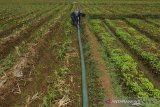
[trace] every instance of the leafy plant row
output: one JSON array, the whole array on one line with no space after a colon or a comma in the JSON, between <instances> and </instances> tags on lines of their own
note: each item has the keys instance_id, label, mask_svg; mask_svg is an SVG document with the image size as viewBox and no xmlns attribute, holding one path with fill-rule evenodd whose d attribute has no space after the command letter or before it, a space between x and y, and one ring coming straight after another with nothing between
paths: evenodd
<instances>
[{"instance_id":1,"label":"leafy plant row","mask_svg":"<svg viewBox=\"0 0 160 107\"><path fill-rule=\"evenodd\" d=\"M121 25L123 26L119 25L120 26L122 27L117 27L118 25L114 25L116 24L109 20L107 20L105 21L108 26L115 32L117 37L119 38L124 42L139 55L146 61L149 63L154 70L154 72L159 73L160 71L160 51L156 46L156 44L152 43L154 42L148 39L143 35L139 35L139 33L137 36L136 30L130 27L126 26L124 25L126 24ZM123 29L125 29L129 32L127 32ZM151 51L153 50L154 52Z\"/></svg>"},{"instance_id":2,"label":"leafy plant row","mask_svg":"<svg viewBox=\"0 0 160 107\"><path fill-rule=\"evenodd\" d=\"M102 44L106 49L107 54L108 54L115 65L119 68L119 72L117 70L117 72L121 74L122 76L123 81L125 84L129 89L131 93L136 93L137 96L141 98L150 97L159 97L160 95L160 90L154 88L153 84L146 78L144 76L138 68L137 64L133 58L123 49L117 44L116 38L112 36L108 33L107 33L100 20L91 20L90 23L90 25L92 29L97 37L101 42Z\"/></svg>"},{"instance_id":3,"label":"leafy plant row","mask_svg":"<svg viewBox=\"0 0 160 107\"><path fill-rule=\"evenodd\" d=\"M159 27L160 27L160 19L145 19L148 21Z\"/></svg>"},{"instance_id":4,"label":"leafy plant row","mask_svg":"<svg viewBox=\"0 0 160 107\"><path fill-rule=\"evenodd\" d=\"M126 21L130 24L134 26L139 30L142 32L143 32L151 38L156 41L160 41L160 29L152 24L148 23L143 20L132 18L127 18Z\"/></svg>"}]
</instances>

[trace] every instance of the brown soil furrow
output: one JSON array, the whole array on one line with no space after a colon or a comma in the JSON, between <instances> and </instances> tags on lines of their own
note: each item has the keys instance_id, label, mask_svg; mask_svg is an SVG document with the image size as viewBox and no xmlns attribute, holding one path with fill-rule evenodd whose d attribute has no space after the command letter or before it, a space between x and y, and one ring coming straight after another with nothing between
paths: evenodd
<instances>
[{"instance_id":1,"label":"brown soil furrow","mask_svg":"<svg viewBox=\"0 0 160 107\"><path fill-rule=\"evenodd\" d=\"M43 18L39 20L32 25L28 27L27 28L22 30L17 34L8 36L8 37L2 39L1 43L0 44L0 48L1 46L0 51L0 59L2 59L6 53L8 53L11 48L15 48L13 47L18 44L21 40L28 38L29 38L29 37L31 33L32 32L34 31L39 27L44 24L47 20L53 16L53 14L49 14L51 15L46 16Z\"/></svg>"},{"instance_id":2,"label":"brown soil furrow","mask_svg":"<svg viewBox=\"0 0 160 107\"><path fill-rule=\"evenodd\" d=\"M99 49L98 45L100 44L98 43L96 38L93 33L89 30L88 26L85 26L85 31L87 34L87 40L90 45L92 54L94 59L101 74L99 80L100 78L100 81L102 85L105 90L105 97L110 98L108 99L112 99L116 98L115 94L114 94L112 85L110 79L110 77L105 64L104 60L102 58L98 49ZM110 105L108 106L110 107L120 107L120 105L114 104Z\"/></svg>"},{"instance_id":3,"label":"brown soil furrow","mask_svg":"<svg viewBox=\"0 0 160 107\"><path fill-rule=\"evenodd\" d=\"M41 13L36 14L32 17L26 19L22 21L17 23L14 25L12 25L0 31L0 37L3 37L10 34L10 32L11 34L13 30L19 28L23 25L32 20L36 18L42 14L48 11L48 10Z\"/></svg>"},{"instance_id":4,"label":"brown soil furrow","mask_svg":"<svg viewBox=\"0 0 160 107\"><path fill-rule=\"evenodd\" d=\"M1 104L3 102L4 98L5 97L11 93L15 92L14 87L16 87L16 84L18 84L18 82L23 81L21 80L27 76L27 75L31 75L30 74L31 69L34 69L35 64L38 59L39 59L41 50L43 50L44 46L46 40L49 39L50 35L54 33L53 32L58 25L59 27L60 19L62 19L64 15L65 14L58 16L57 20L54 21L53 26L52 24L42 37L37 40L36 43L32 43L28 48L27 54L26 52L17 62L16 61L13 67L9 70L7 72L2 78L1 76L0 83L0 101L2 101Z\"/></svg>"}]
</instances>

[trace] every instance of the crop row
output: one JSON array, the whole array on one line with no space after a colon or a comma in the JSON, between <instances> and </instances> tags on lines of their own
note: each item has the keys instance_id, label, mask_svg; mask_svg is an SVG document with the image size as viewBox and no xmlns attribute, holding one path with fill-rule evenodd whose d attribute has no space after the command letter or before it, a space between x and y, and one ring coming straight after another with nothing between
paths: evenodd
<instances>
[{"instance_id":1,"label":"crop row","mask_svg":"<svg viewBox=\"0 0 160 107\"><path fill-rule=\"evenodd\" d=\"M0 22L1 22L5 23L3 21L10 19L24 13L27 13L32 11L36 12L47 8L44 6L37 6L27 5L23 6L25 5L21 6L18 6L18 7L15 5L11 5L8 7L7 8L8 5L5 5L1 8L5 10L3 11L1 11L0 16L1 16L0 19L1 19Z\"/></svg>"},{"instance_id":2,"label":"crop row","mask_svg":"<svg viewBox=\"0 0 160 107\"><path fill-rule=\"evenodd\" d=\"M4 25L2 30L0 30L0 37L3 37L11 33L13 33L11 32L15 29L19 30L17 29L19 28L23 25L37 18L43 14L48 12L51 10L49 9L42 11L37 12L39 13L34 13L32 16L32 14L20 20L17 20L11 23L7 23L5 26Z\"/></svg>"},{"instance_id":3,"label":"crop row","mask_svg":"<svg viewBox=\"0 0 160 107\"><path fill-rule=\"evenodd\" d=\"M158 27L160 27L160 19L145 19L148 21L152 23Z\"/></svg>"},{"instance_id":4,"label":"crop row","mask_svg":"<svg viewBox=\"0 0 160 107\"><path fill-rule=\"evenodd\" d=\"M18 11L17 12L15 8L13 9L3 9L5 10L1 11L0 16L0 22L7 19L7 18L11 18L9 17L14 16L20 14L22 12ZM14 12L16 11L16 13Z\"/></svg>"},{"instance_id":5,"label":"crop row","mask_svg":"<svg viewBox=\"0 0 160 107\"><path fill-rule=\"evenodd\" d=\"M18 19L24 18L25 17L36 12L37 11L34 10L30 11L25 13L25 12L20 13L17 15L13 15L8 18L4 20L2 20L1 25L2 26L3 26L7 23L14 21Z\"/></svg>"},{"instance_id":6,"label":"crop row","mask_svg":"<svg viewBox=\"0 0 160 107\"><path fill-rule=\"evenodd\" d=\"M30 43L34 41L41 36L41 34L47 29L47 25L48 27L52 21L53 23L54 18L52 18L48 20L47 23L46 23L35 31L36 32L32 32L28 40L26 40L21 43L17 46L16 47L16 48L10 51L9 54L5 55L7 56L3 58L0 62L0 69L1 67L0 71L0 75L1 74L5 71L11 67L18 57L19 57L23 54L26 49L28 41Z\"/></svg>"},{"instance_id":7,"label":"crop row","mask_svg":"<svg viewBox=\"0 0 160 107\"><path fill-rule=\"evenodd\" d=\"M145 7L143 4L143 7L140 3L139 5L135 4L126 4L126 5L122 7L122 4L116 4L116 5L111 4L109 5L104 7L104 8L111 9L113 9L111 10L119 13L117 14L149 14L158 13L159 12L157 8L159 8L158 5L151 5L145 4Z\"/></svg>"},{"instance_id":8,"label":"crop row","mask_svg":"<svg viewBox=\"0 0 160 107\"><path fill-rule=\"evenodd\" d=\"M9 18L10 19L5 20L2 24L3 25L9 22L15 21L15 20L24 18L28 16L38 12L39 11L34 10L27 12L23 12L18 15L15 15L14 17L14 15Z\"/></svg>"},{"instance_id":9,"label":"crop row","mask_svg":"<svg viewBox=\"0 0 160 107\"><path fill-rule=\"evenodd\" d=\"M117 43L117 42L116 38L110 35L102 25L101 21L99 20L91 20L90 22L91 28L97 37L102 43L102 44L105 48L107 52L107 53L110 57L114 64L119 68L119 72L122 76L122 80L123 80L125 84L129 89L132 93L137 93L135 94L139 97L159 97L160 95L160 90L154 88L153 84L146 78L144 76L139 69L137 64L135 60L128 54L127 54L126 50L122 49Z\"/></svg>"},{"instance_id":10,"label":"crop row","mask_svg":"<svg viewBox=\"0 0 160 107\"><path fill-rule=\"evenodd\" d=\"M31 32L35 31L36 29L42 25L53 16L56 10L55 11L51 11L45 15L41 16L36 22L32 22L28 24L30 25L26 27L15 34L12 34L5 38L1 39L1 43L0 44L1 48L0 51L1 55L0 58L2 59L7 52L8 54L8 51L12 48L22 40L23 40L30 37L29 34L30 36ZM59 9L60 8L56 9L59 10Z\"/></svg>"},{"instance_id":11,"label":"crop row","mask_svg":"<svg viewBox=\"0 0 160 107\"><path fill-rule=\"evenodd\" d=\"M25 19L33 16L38 13L45 12L46 12L58 6L59 6L61 5L57 5L57 4L52 7L44 8L44 7L40 9L34 8L30 10L25 11L27 10L22 10L22 12L20 13L24 14L25 13L31 13L23 17L19 18L14 18L17 17L19 17L21 14L18 15L19 16L15 15L13 15L10 17L14 20L11 20L5 23L1 24L0 29L3 29L13 24L15 24L19 22L24 20Z\"/></svg>"},{"instance_id":12,"label":"crop row","mask_svg":"<svg viewBox=\"0 0 160 107\"><path fill-rule=\"evenodd\" d=\"M113 3L109 4L110 3L104 5L104 4L95 5L97 4L93 5L83 4L83 6L88 8L90 9L89 14L100 14L109 16L112 15L110 16L119 15L132 15L136 14L139 15L146 15L144 14L150 15L154 15L159 13L159 9L160 9L158 5L154 4L148 5L150 4L145 4L145 7L143 4L143 7L140 3L139 5L135 4L127 4L124 6L121 5L123 4L111 4ZM88 10L87 8L86 10Z\"/></svg>"},{"instance_id":13,"label":"crop row","mask_svg":"<svg viewBox=\"0 0 160 107\"><path fill-rule=\"evenodd\" d=\"M129 24L136 28L138 30L145 34L149 37L157 42L160 42L160 29L152 24L146 22L146 21L139 19L131 18L127 18L126 20L128 23Z\"/></svg>"},{"instance_id":14,"label":"crop row","mask_svg":"<svg viewBox=\"0 0 160 107\"><path fill-rule=\"evenodd\" d=\"M33 12L21 18L12 20L5 23L1 24L0 29L3 29L10 25L15 24L13 23L17 23L17 21L22 20L28 17L30 17L39 12L40 11L35 11L37 12ZM19 16L21 14L17 15L18 16L14 15L16 16L13 15L10 17L14 18Z\"/></svg>"},{"instance_id":15,"label":"crop row","mask_svg":"<svg viewBox=\"0 0 160 107\"><path fill-rule=\"evenodd\" d=\"M73 84L75 83L66 83L66 82L60 87L65 87L65 90L64 88L61 90L57 90L57 85L54 84L59 84L59 80L63 80L65 81L67 74L73 71L79 67L78 65L73 67L67 65L71 62L69 61L66 62L68 63L64 63L63 64L63 60L65 62L68 54L68 52L70 48L70 44L74 43L73 42L71 36L73 34L72 27L70 22L69 17L66 17L60 22L61 26L59 26L60 29L57 28L56 31L58 32L54 33L54 37L52 37L52 39L48 41L49 45L51 50L55 50L54 52L55 56L53 57L59 57L54 59L56 60L50 62L50 64L54 64L56 63L60 66L60 70L56 69L59 67L56 65L57 67L51 70L54 70L53 74L51 78L52 82L53 80L53 85L49 85L47 91L51 93L45 93L45 95L43 97L43 101L42 105L47 107L52 106L52 103L56 100L54 99L59 99L59 96L63 95L67 95L71 100L74 99L75 101L68 104L68 106L79 105L80 100L79 99L80 96L79 95L80 91L79 93L76 87L76 90L74 86ZM80 79L76 79L77 81L77 85L79 85ZM67 86L68 84L73 87L71 88ZM56 43L56 48L54 48L54 44ZM69 78L72 74L69 74L68 77ZM77 77L73 77L73 82L74 82L74 78L76 78ZM57 44L57 39L58 41L58 42L62 42ZM68 90L67 92L65 91L66 89ZM53 94L53 96L49 95L52 94ZM55 36L59 36L58 38ZM75 63L79 63L78 61ZM79 59L77 58L76 58L77 60ZM56 42L52 42L55 41L56 41ZM71 54L70 51L69 53ZM70 59L72 58L71 56ZM73 95L74 92L74 97ZM58 63L57 61L58 59ZM53 79L52 77L54 77ZM59 33L60 32L62 33Z\"/></svg>"},{"instance_id":16,"label":"crop row","mask_svg":"<svg viewBox=\"0 0 160 107\"><path fill-rule=\"evenodd\" d=\"M101 12L96 6L92 6L92 7L88 5L83 5L83 6L85 10L88 14L101 14Z\"/></svg>"},{"instance_id":17,"label":"crop row","mask_svg":"<svg viewBox=\"0 0 160 107\"><path fill-rule=\"evenodd\" d=\"M145 61L149 62L149 63L154 70L154 72L158 72L159 74L160 70L160 52L158 44L157 44L153 41L143 35L135 30L135 29L127 25L125 22L121 21L114 21L106 20L107 25L115 32L116 36L118 36L118 38L119 38L133 50L135 51L135 53L142 57ZM113 23L114 22L116 23Z\"/></svg>"}]
</instances>

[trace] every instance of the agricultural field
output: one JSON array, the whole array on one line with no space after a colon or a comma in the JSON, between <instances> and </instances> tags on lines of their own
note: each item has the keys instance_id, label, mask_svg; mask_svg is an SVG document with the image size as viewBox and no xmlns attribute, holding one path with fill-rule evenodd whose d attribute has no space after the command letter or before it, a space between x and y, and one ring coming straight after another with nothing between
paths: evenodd
<instances>
[{"instance_id":1,"label":"agricultural field","mask_svg":"<svg viewBox=\"0 0 160 107\"><path fill-rule=\"evenodd\" d=\"M1 0L0 3L0 107L160 107L160 22L160 0L96 0L92 1L88 0L81 0L77 1L69 0L20 0ZM85 13L85 17L81 19L80 28L72 25L70 16L71 12L78 9ZM86 80L86 90L84 90L84 83ZM83 57L85 66L83 66Z\"/></svg>"}]
</instances>

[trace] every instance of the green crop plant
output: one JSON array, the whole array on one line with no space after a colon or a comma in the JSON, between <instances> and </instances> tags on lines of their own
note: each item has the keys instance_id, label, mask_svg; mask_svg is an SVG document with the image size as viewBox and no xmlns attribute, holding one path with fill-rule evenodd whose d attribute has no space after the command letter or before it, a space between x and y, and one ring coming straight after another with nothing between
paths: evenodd
<instances>
[{"instance_id":1,"label":"green crop plant","mask_svg":"<svg viewBox=\"0 0 160 107\"><path fill-rule=\"evenodd\" d=\"M42 103L43 106L41 107L51 107L53 105L52 102L56 96L54 92L55 91L48 91L46 96L43 97L43 105Z\"/></svg>"},{"instance_id":2,"label":"green crop plant","mask_svg":"<svg viewBox=\"0 0 160 107\"><path fill-rule=\"evenodd\" d=\"M58 58L63 59L67 50L68 45L69 44L65 41L60 48L58 52Z\"/></svg>"},{"instance_id":3,"label":"green crop plant","mask_svg":"<svg viewBox=\"0 0 160 107\"><path fill-rule=\"evenodd\" d=\"M67 19L67 24L65 21L62 23L61 23L63 26L65 30L65 34L64 41L58 52L58 58L63 59L67 50L68 50L69 40L69 39L71 36L72 31L71 28L72 27L70 23L70 19L69 21L67 17L66 21ZM65 23L65 24L64 25L64 23Z\"/></svg>"},{"instance_id":4,"label":"green crop plant","mask_svg":"<svg viewBox=\"0 0 160 107\"><path fill-rule=\"evenodd\" d=\"M70 20L68 20L66 26L65 24L66 31L65 29L65 34L66 36L70 36L71 34L71 27L72 27L70 23Z\"/></svg>"}]
</instances>

